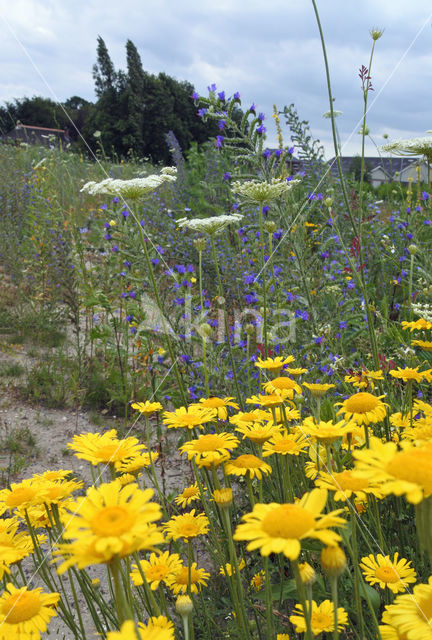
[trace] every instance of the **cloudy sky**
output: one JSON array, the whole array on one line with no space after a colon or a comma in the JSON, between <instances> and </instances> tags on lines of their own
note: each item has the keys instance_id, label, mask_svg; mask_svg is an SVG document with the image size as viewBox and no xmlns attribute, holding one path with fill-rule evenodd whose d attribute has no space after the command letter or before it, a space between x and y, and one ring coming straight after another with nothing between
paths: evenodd
<instances>
[{"instance_id":1,"label":"cloudy sky","mask_svg":"<svg viewBox=\"0 0 432 640\"><path fill-rule=\"evenodd\" d=\"M189 80L201 94L213 82L228 95L240 91L245 108L253 102L267 115L268 146L275 145L275 133L271 115L274 102L279 108L294 103L301 118L309 121L313 135L325 144L327 158L332 155L330 122L321 117L329 108L322 52L312 1L305 0L131 0L0 0L2 31L0 42L0 103L25 96L41 95L62 101L75 94L94 101L92 66L96 59L96 39L99 34L103 37L117 69L125 69L125 43L129 37L137 46L145 69L153 73L164 72L181 80ZM359 129L363 103L358 69L362 65L368 65L372 41L368 31L378 26L386 31L376 45L372 69L373 92L369 95L370 107L368 118L371 135L378 146L384 143L383 134L387 133L391 139L424 135L432 126L432 1L426 0L317 0L327 44L335 107L344 113L337 121L344 155L353 155L360 152ZM367 149L368 155L378 155L371 141Z\"/></svg>"}]
</instances>

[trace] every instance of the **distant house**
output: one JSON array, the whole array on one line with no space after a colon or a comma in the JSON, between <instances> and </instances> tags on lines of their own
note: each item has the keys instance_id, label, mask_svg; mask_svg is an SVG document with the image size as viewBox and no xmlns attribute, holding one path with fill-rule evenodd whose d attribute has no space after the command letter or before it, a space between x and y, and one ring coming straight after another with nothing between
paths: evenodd
<instances>
[{"instance_id":1,"label":"distant house","mask_svg":"<svg viewBox=\"0 0 432 640\"><path fill-rule=\"evenodd\" d=\"M65 146L70 143L70 139L67 130L27 125L18 123L13 130L4 135L0 136L0 141L9 142L35 144L51 147L52 148L56 146Z\"/></svg>"},{"instance_id":2,"label":"distant house","mask_svg":"<svg viewBox=\"0 0 432 640\"><path fill-rule=\"evenodd\" d=\"M368 168L368 174L370 183L375 187L381 184L393 181L407 185L411 176L416 182L417 174L416 167L420 166L422 182L427 182L428 178L428 174L427 163L419 157L377 157L365 157L365 162ZM359 156L341 156L342 169L347 176L352 170L353 162L358 162ZM338 170L334 157L330 162L332 175L338 176Z\"/></svg>"}]
</instances>

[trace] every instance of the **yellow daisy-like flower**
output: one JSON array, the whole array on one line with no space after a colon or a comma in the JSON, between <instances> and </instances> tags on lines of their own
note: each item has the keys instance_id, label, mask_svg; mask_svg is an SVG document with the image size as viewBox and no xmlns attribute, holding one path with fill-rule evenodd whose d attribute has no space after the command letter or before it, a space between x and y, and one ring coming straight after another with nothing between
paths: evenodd
<instances>
[{"instance_id":1,"label":"yellow daisy-like flower","mask_svg":"<svg viewBox=\"0 0 432 640\"><path fill-rule=\"evenodd\" d=\"M250 586L256 591L261 591L265 583L265 572L266 571L262 570L256 574L255 573L250 582Z\"/></svg>"},{"instance_id":2,"label":"yellow daisy-like flower","mask_svg":"<svg viewBox=\"0 0 432 640\"><path fill-rule=\"evenodd\" d=\"M409 322L407 321L402 321L401 325L403 329L408 330L408 328L411 332L415 330L428 330L432 329L432 322L430 322L422 318L418 319L419 320Z\"/></svg>"},{"instance_id":3,"label":"yellow daisy-like flower","mask_svg":"<svg viewBox=\"0 0 432 640\"><path fill-rule=\"evenodd\" d=\"M426 417L431 417L432 419L432 405L428 403L418 399L414 399L414 408L415 412L419 412L423 413Z\"/></svg>"},{"instance_id":4,"label":"yellow daisy-like flower","mask_svg":"<svg viewBox=\"0 0 432 640\"><path fill-rule=\"evenodd\" d=\"M209 520L203 512L196 515L194 509L189 512L181 515L173 516L168 522L164 524L164 531L166 532L169 539L177 540L183 538L185 542L186 542L200 535L207 534L209 527Z\"/></svg>"},{"instance_id":5,"label":"yellow daisy-like flower","mask_svg":"<svg viewBox=\"0 0 432 640\"><path fill-rule=\"evenodd\" d=\"M139 412L145 416L148 416L163 409L162 405L158 402L152 402L148 401L132 403L131 407Z\"/></svg>"},{"instance_id":6,"label":"yellow daisy-like flower","mask_svg":"<svg viewBox=\"0 0 432 640\"><path fill-rule=\"evenodd\" d=\"M197 482L190 486L185 488L182 493L179 494L173 501L183 509L194 501L201 499L200 491Z\"/></svg>"},{"instance_id":7,"label":"yellow daisy-like flower","mask_svg":"<svg viewBox=\"0 0 432 640\"><path fill-rule=\"evenodd\" d=\"M119 473L137 474L141 469L148 467L158 459L159 455L158 451L145 451L141 453L136 455L135 455L128 459L123 461L119 461L115 463L115 470Z\"/></svg>"},{"instance_id":8,"label":"yellow daisy-like flower","mask_svg":"<svg viewBox=\"0 0 432 640\"><path fill-rule=\"evenodd\" d=\"M162 422L167 425L168 428L183 428L192 429L195 427L201 427L205 424L214 420L214 410L203 407L201 408L196 405L191 405L189 408L181 407L172 412L165 411L163 414L163 418Z\"/></svg>"},{"instance_id":9,"label":"yellow daisy-like flower","mask_svg":"<svg viewBox=\"0 0 432 640\"><path fill-rule=\"evenodd\" d=\"M316 398L320 398L324 396L330 389L335 388L335 384L321 383L322 384L316 383L312 383L302 382L303 386L307 388L310 392L312 396Z\"/></svg>"},{"instance_id":10,"label":"yellow daisy-like flower","mask_svg":"<svg viewBox=\"0 0 432 640\"><path fill-rule=\"evenodd\" d=\"M90 462L94 465L102 463L109 463L113 464L124 461L140 454L143 449L145 449L145 445L139 443L138 439L133 437L122 439L117 439L117 430L113 429L102 434L96 433L87 433L78 435L74 435L72 443L67 443L67 448L74 451L76 457Z\"/></svg>"},{"instance_id":11,"label":"yellow daisy-like flower","mask_svg":"<svg viewBox=\"0 0 432 640\"><path fill-rule=\"evenodd\" d=\"M314 418L308 417L303 421L302 430L303 433L312 437L316 441L325 444L330 444L352 432L354 424L343 421L334 424L332 420L325 422L326 421L315 422Z\"/></svg>"},{"instance_id":12,"label":"yellow daisy-like flower","mask_svg":"<svg viewBox=\"0 0 432 640\"><path fill-rule=\"evenodd\" d=\"M260 358L254 363L258 368L267 370L275 372L279 372L284 366L293 362L294 361L294 357L290 355L285 358L278 356L274 358L268 358L264 360Z\"/></svg>"},{"instance_id":13,"label":"yellow daisy-like flower","mask_svg":"<svg viewBox=\"0 0 432 640\"><path fill-rule=\"evenodd\" d=\"M26 557L32 553L34 549L32 538L23 532L18 532L19 522L18 518L8 518L1 520L2 526L0 530L0 580L3 579L4 573L10 573L9 566L22 561ZM46 539L45 536L39 536L39 545Z\"/></svg>"},{"instance_id":14,"label":"yellow daisy-like flower","mask_svg":"<svg viewBox=\"0 0 432 640\"><path fill-rule=\"evenodd\" d=\"M287 455L298 455L306 450L309 445L308 439L301 433L288 433L286 430L273 435L269 441L264 444L263 449L263 458L274 454Z\"/></svg>"},{"instance_id":15,"label":"yellow daisy-like flower","mask_svg":"<svg viewBox=\"0 0 432 640\"><path fill-rule=\"evenodd\" d=\"M59 545L59 552L67 558L59 569L59 573L76 564L79 569L94 563L108 562L115 556L123 557L139 550L151 549L165 540L158 526L151 524L161 518L161 509L159 504L150 501L154 493L152 489L141 490L136 483L122 487L118 480L107 484L89 488L85 497L80 498L69 506L70 515L64 518L65 528L63 538L74 542Z\"/></svg>"},{"instance_id":16,"label":"yellow daisy-like flower","mask_svg":"<svg viewBox=\"0 0 432 640\"><path fill-rule=\"evenodd\" d=\"M387 404L383 403L381 398L385 396L375 396L367 392L360 392L351 396L342 403L336 403L336 406L341 405L341 409L336 413L338 415L343 413L345 420L352 420L359 424L368 424L382 421L385 417Z\"/></svg>"},{"instance_id":17,"label":"yellow daisy-like flower","mask_svg":"<svg viewBox=\"0 0 432 640\"><path fill-rule=\"evenodd\" d=\"M327 491L322 489L315 489L305 495L295 504L290 503L280 504L275 503L265 504L256 504L252 512L243 516L244 522L238 526L233 536L234 540L249 540L247 550L251 551L259 548L262 556L267 556L273 553L282 553L291 560L296 560L300 554L301 546L301 540L308 538L315 538L327 545L334 545L341 540L340 535L328 528L331 527L344 525L346 521L339 516L342 510L333 511L327 514L321 515L327 500Z\"/></svg>"},{"instance_id":18,"label":"yellow daisy-like flower","mask_svg":"<svg viewBox=\"0 0 432 640\"><path fill-rule=\"evenodd\" d=\"M140 560L141 572L137 565L132 565L132 570L130 576L134 585L139 586L143 584L143 579L141 573L143 573L152 590L156 590L161 582L166 582L166 578L172 573L178 570L182 565L181 557L177 554L171 554L167 551L160 554L152 553L148 560Z\"/></svg>"},{"instance_id":19,"label":"yellow daisy-like flower","mask_svg":"<svg viewBox=\"0 0 432 640\"><path fill-rule=\"evenodd\" d=\"M181 453L187 453L188 459L191 460L193 459L199 467L209 467L212 465L218 465L228 459L230 455L230 450L235 449L239 444L239 440L234 435L223 432L221 433L207 434L200 436L196 439L188 441L180 447Z\"/></svg>"},{"instance_id":20,"label":"yellow daisy-like flower","mask_svg":"<svg viewBox=\"0 0 432 640\"><path fill-rule=\"evenodd\" d=\"M222 420L226 420L228 416L227 408L230 407L239 410L239 405L235 402L233 397L227 397L223 398L215 397L210 397L208 398L201 398L198 406L202 406L206 408L212 409L217 417Z\"/></svg>"},{"instance_id":21,"label":"yellow daisy-like flower","mask_svg":"<svg viewBox=\"0 0 432 640\"><path fill-rule=\"evenodd\" d=\"M158 616L154 616L150 617L148 621L147 626L142 623L138 623L139 630L143 629L150 630L158 629L169 630L172 634L172 638L174 639L174 623L164 615L160 615Z\"/></svg>"},{"instance_id":22,"label":"yellow daisy-like flower","mask_svg":"<svg viewBox=\"0 0 432 640\"><path fill-rule=\"evenodd\" d=\"M0 491L0 515L4 513L7 510L12 511L16 509L19 509L23 511L31 506L40 502L38 483L33 479L26 479L19 483L11 483L10 489L4 489Z\"/></svg>"},{"instance_id":23,"label":"yellow daisy-like flower","mask_svg":"<svg viewBox=\"0 0 432 640\"><path fill-rule=\"evenodd\" d=\"M389 416L389 420L392 425L397 428L403 428L410 427L411 423L409 414L403 414L400 412L395 412Z\"/></svg>"},{"instance_id":24,"label":"yellow daisy-like flower","mask_svg":"<svg viewBox=\"0 0 432 640\"><path fill-rule=\"evenodd\" d=\"M285 370L285 371L291 375L295 376L299 376L304 374L308 372L308 369L299 367L295 368L286 367Z\"/></svg>"},{"instance_id":25,"label":"yellow daisy-like flower","mask_svg":"<svg viewBox=\"0 0 432 640\"><path fill-rule=\"evenodd\" d=\"M316 579L316 573L313 567L307 562L303 562L298 564L300 576L302 583L306 585L310 585L314 583Z\"/></svg>"},{"instance_id":26,"label":"yellow daisy-like flower","mask_svg":"<svg viewBox=\"0 0 432 640\"><path fill-rule=\"evenodd\" d=\"M325 600L319 605L314 601L312 601L311 624L312 634L316 636L324 632L332 632L334 629L334 606L333 602L329 600ZM290 621L294 626L297 633L304 633L307 628L302 604L297 604L295 607L296 614L289 617ZM342 631L343 627L348 626L348 615L344 608L338 606L337 613L337 621L338 631Z\"/></svg>"},{"instance_id":27,"label":"yellow daisy-like flower","mask_svg":"<svg viewBox=\"0 0 432 640\"><path fill-rule=\"evenodd\" d=\"M26 587L17 588L10 582L0 598L0 640L25 640L29 639L39 640L40 634L46 631L51 618L57 615L55 608L60 598L60 593L43 593L41 588L30 590Z\"/></svg>"},{"instance_id":28,"label":"yellow daisy-like flower","mask_svg":"<svg viewBox=\"0 0 432 640\"><path fill-rule=\"evenodd\" d=\"M382 497L379 486L367 477L360 476L351 470L345 470L341 472L331 474L322 471L314 483L320 488L324 488L334 492L333 497L335 501L345 501L350 500L353 495L360 500L365 500L368 494L376 495L378 498Z\"/></svg>"},{"instance_id":29,"label":"yellow daisy-like flower","mask_svg":"<svg viewBox=\"0 0 432 640\"><path fill-rule=\"evenodd\" d=\"M222 488L220 489L215 489L213 493L213 499L218 506L222 509L227 509L232 505L233 499L233 492L231 488Z\"/></svg>"},{"instance_id":30,"label":"yellow daisy-like flower","mask_svg":"<svg viewBox=\"0 0 432 640\"><path fill-rule=\"evenodd\" d=\"M416 340L411 340L411 346L417 346L424 350L428 352L432 352L432 341Z\"/></svg>"},{"instance_id":31,"label":"yellow daisy-like flower","mask_svg":"<svg viewBox=\"0 0 432 640\"><path fill-rule=\"evenodd\" d=\"M233 566L229 563L224 564L226 565L220 567L219 574L224 576L228 575L230 578L234 573L235 575L235 566ZM238 565L239 571L241 571L246 565L245 560L241 559Z\"/></svg>"},{"instance_id":32,"label":"yellow daisy-like flower","mask_svg":"<svg viewBox=\"0 0 432 640\"><path fill-rule=\"evenodd\" d=\"M260 394L246 399L246 404L252 404L259 405L262 407L274 408L279 406L292 397L292 391L286 390L279 390L274 393L265 395Z\"/></svg>"},{"instance_id":33,"label":"yellow daisy-like flower","mask_svg":"<svg viewBox=\"0 0 432 640\"><path fill-rule=\"evenodd\" d=\"M360 473L380 484L380 488L384 495L393 494L399 496L405 494L407 499L410 503L417 504L432 494L432 443L427 443L417 446L407 440L401 443L402 450L398 450L398 446L393 442L384 442L372 436L369 449L359 450L354 450L355 467Z\"/></svg>"},{"instance_id":34,"label":"yellow daisy-like flower","mask_svg":"<svg viewBox=\"0 0 432 640\"><path fill-rule=\"evenodd\" d=\"M302 390L300 385L296 383L293 379L286 376L280 376L282 377L277 377L270 381L262 383L264 389L267 394L277 394L281 392L283 393L287 392L285 397L292 399L295 393L302 394Z\"/></svg>"},{"instance_id":35,"label":"yellow daisy-like flower","mask_svg":"<svg viewBox=\"0 0 432 640\"><path fill-rule=\"evenodd\" d=\"M395 637L399 640L432 640L432 630L430 622L431 618L432 602L432 575L428 580L428 584L418 584L413 587L413 593L398 595L392 604L386 607L385 622L398 633Z\"/></svg>"},{"instance_id":36,"label":"yellow daisy-like flower","mask_svg":"<svg viewBox=\"0 0 432 640\"><path fill-rule=\"evenodd\" d=\"M372 554L362 558L360 564L361 569L366 581L372 585L378 584L381 589L389 588L394 594L405 591L407 587L410 583L415 583L417 578L415 570L410 566L411 562L405 559L398 560L398 552L395 552L393 560L387 554L387 556L378 553L376 557Z\"/></svg>"},{"instance_id":37,"label":"yellow daisy-like flower","mask_svg":"<svg viewBox=\"0 0 432 640\"><path fill-rule=\"evenodd\" d=\"M175 595L180 593L184 594L188 591L189 575L189 566L184 566L167 578L167 585ZM190 576L191 582L190 588L191 592L196 594L201 588L201 586L207 586L207 582L211 575L203 569L198 569L195 561L191 566Z\"/></svg>"},{"instance_id":38,"label":"yellow daisy-like flower","mask_svg":"<svg viewBox=\"0 0 432 640\"><path fill-rule=\"evenodd\" d=\"M133 620L127 620L122 625L120 631L110 631L107 633L106 640L174 640L174 630L171 628L163 628L155 626L151 627L143 625L142 623L138 623L138 636L137 634L135 624Z\"/></svg>"},{"instance_id":39,"label":"yellow daisy-like flower","mask_svg":"<svg viewBox=\"0 0 432 640\"><path fill-rule=\"evenodd\" d=\"M418 420L413 422L413 427L406 428L403 435L405 439L414 441L419 444L428 442L432 442L432 422L430 417L426 418L422 418Z\"/></svg>"},{"instance_id":40,"label":"yellow daisy-like flower","mask_svg":"<svg viewBox=\"0 0 432 640\"><path fill-rule=\"evenodd\" d=\"M254 425L245 425L237 427L235 430L239 432L243 435L243 439L246 438L257 444L263 444L273 436L281 431L278 426L271 423L264 424L256 423L252 424Z\"/></svg>"},{"instance_id":41,"label":"yellow daisy-like flower","mask_svg":"<svg viewBox=\"0 0 432 640\"><path fill-rule=\"evenodd\" d=\"M239 476L246 475L250 478L257 477L260 481L264 473L266 475L272 473L272 467L257 457L251 454L242 454L238 458L231 460L225 464L225 472L229 475L235 475Z\"/></svg>"},{"instance_id":42,"label":"yellow daisy-like flower","mask_svg":"<svg viewBox=\"0 0 432 640\"><path fill-rule=\"evenodd\" d=\"M375 387L373 380L384 380L383 372L380 370L373 371L373 370L370 371L366 369L352 375L346 375L344 378L345 382L353 384L356 388L365 389L369 387L373 390Z\"/></svg>"},{"instance_id":43,"label":"yellow daisy-like flower","mask_svg":"<svg viewBox=\"0 0 432 640\"><path fill-rule=\"evenodd\" d=\"M406 382L414 381L417 382L421 382L425 379L428 383L432 381L432 369L425 370L420 372L418 371L419 367L413 368L405 367L407 368L402 369L399 367L396 371L394 370L388 372L392 377L400 379Z\"/></svg>"},{"instance_id":44,"label":"yellow daisy-like flower","mask_svg":"<svg viewBox=\"0 0 432 640\"><path fill-rule=\"evenodd\" d=\"M251 425L257 422L263 422L262 411L260 410L256 410L249 412L240 412L230 417L229 420L230 424L237 426L241 427L239 426Z\"/></svg>"}]
</instances>

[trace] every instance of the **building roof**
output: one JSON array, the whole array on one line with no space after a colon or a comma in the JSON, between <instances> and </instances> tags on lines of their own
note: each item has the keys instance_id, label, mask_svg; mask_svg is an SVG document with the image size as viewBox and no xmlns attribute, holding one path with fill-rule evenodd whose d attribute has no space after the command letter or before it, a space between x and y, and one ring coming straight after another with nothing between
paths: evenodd
<instances>
[{"instance_id":1,"label":"building roof","mask_svg":"<svg viewBox=\"0 0 432 640\"><path fill-rule=\"evenodd\" d=\"M382 168L384 172L390 176L402 171L413 164L417 164L421 158L413 157L383 157L378 156L374 157L365 157L365 163L370 171L378 167ZM340 158L343 172L349 175L352 163L358 156L341 156ZM338 176L338 170L335 158L333 158L328 162L331 166L331 171L333 175Z\"/></svg>"},{"instance_id":2,"label":"building roof","mask_svg":"<svg viewBox=\"0 0 432 640\"><path fill-rule=\"evenodd\" d=\"M68 144L70 140L67 130L29 125L18 123L14 129L6 134L1 136L0 139L6 141L10 140L15 141L22 141L30 143L35 143L45 145L51 144L53 139L60 141L64 144Z\"/></svg>"}]
</instances>

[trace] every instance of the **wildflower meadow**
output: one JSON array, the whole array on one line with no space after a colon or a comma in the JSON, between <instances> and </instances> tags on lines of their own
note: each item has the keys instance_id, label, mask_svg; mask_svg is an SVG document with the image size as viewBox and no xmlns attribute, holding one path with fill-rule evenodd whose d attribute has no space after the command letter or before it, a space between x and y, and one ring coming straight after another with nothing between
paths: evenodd
<instances>
[{"instance_id":1,"label":"wildflower meadow","mask_svg":"<svg viewBox=\"0 0 432 640\"><path fill-rule=\"evenodd\" d=\"M407 186L397 181L374 189L366 180L364 156L369 90L381 32L373 29L369 68L360 68L359 101L364 104L360 180L342 173L329 69L327 75L337 177L323 157L323 151L293 107L277 107L270 115L211 84L206 95L192 95L198 118L220 131L210 142L182 151L174 135L168 135L172 164L158 167L138 158L110 160L101 150L96 159L61 149L3 144L0 148L0 263L2 272L1 343L3 352L34 352L12 389L22 401L45 406L82 408L99 415L99 431L73 434L59 466L18 480L4 468L0 493L0 640L35 640L49 636L55 618L63 620L65 640L181 640L218 639L249 640L336 639L432 640L432 353L431 184L415 173ZM432 136L388 143L381 154L410 154L432 161ZM90 485L68 469L67 454L79 458L93 480ZM277 149L266 146L266 122L273 120L279 133ZM302 169L293 170L293 160L301 151ZM117 414L117 429L106 423L110 414ZM180 470L176 482L166 480L172 469Z\"/></svg>"}]
</instances>

